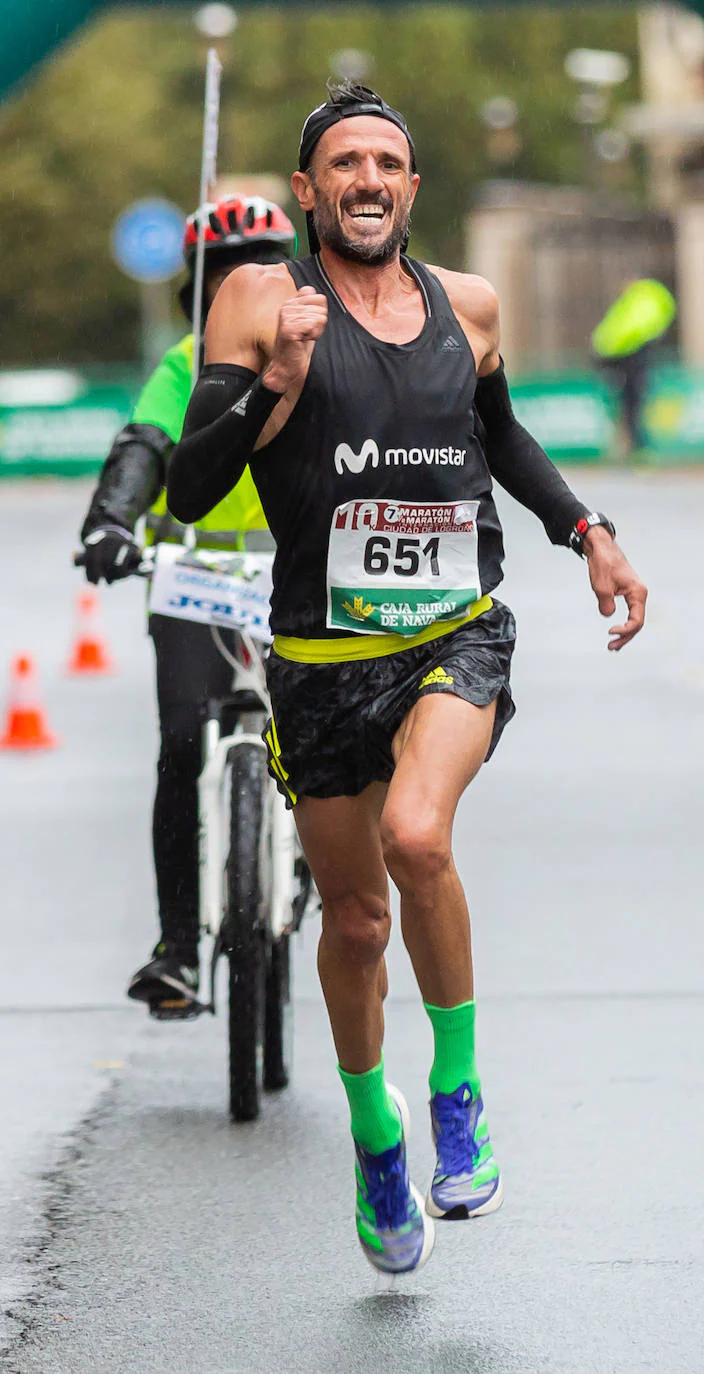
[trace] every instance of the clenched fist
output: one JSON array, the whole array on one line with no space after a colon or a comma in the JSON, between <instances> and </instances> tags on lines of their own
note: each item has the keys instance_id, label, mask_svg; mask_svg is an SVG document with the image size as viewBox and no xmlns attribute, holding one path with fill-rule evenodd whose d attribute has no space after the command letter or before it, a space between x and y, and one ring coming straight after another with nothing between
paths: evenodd
<instances>
[{"instance_id":1,"label":"clenched fist","mask_svg":"<svg viewBox=\"0 0 704 1374\"><path fill-rule=\"evenodd\" d=\"M271 360L263 375L265 385L275 391L284 392L302 385L305 380L315 344L324 331L328 316L328 305L326 295L318 293L312 286L304 286L281 306L275 344Z\"/></svg>"}]
</instances>

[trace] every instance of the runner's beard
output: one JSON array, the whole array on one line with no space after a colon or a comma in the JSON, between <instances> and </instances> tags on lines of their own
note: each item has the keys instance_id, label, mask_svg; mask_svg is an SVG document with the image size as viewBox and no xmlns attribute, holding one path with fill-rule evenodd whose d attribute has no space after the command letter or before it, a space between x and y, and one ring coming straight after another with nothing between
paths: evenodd
<instances>
[{"instance_id":1,"label":"runner's beard","mask_svg":"<svg viewBox=\"0 0 704 1374\"><path fill-rule=\"evenodd\" d=\"M332 203L324 199L319 192L313 214L315 229L320 242L343 258L356 263L372 267L380 266L393 259L408 237L410 222L410 198L406 199L398 208L385 240L367 243L350 237L346 234Z\"/></svg>"}]
</instances>

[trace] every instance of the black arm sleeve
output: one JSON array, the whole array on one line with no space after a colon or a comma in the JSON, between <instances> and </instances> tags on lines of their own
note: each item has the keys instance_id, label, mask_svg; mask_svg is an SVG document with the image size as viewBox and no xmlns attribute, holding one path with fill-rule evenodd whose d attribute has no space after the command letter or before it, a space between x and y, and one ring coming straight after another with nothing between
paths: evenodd
<instances>
[{"instance_id":1,"label":"black arm sleeve","mask_svg":"<svg viewBox=\"0 0 704 1374\"><path fill-rule=\"evenodd\" d=\"M540 445L514 417L503 362L489 377L478 379L474 404L484 430L484 449L491 474L510 495L540 518L552 543L568 546L570 533L575 523L590 510L574 495Z\"/></svg>"},{"instance_id":2,"label":"black arm sleeve","mask_svg":"<svg viewBox=\"0 0 704 1374\"><path fill-rule=\"evenodd\" d=\"M170 437L156 425L128 424L117 435L102 470L81 530L82 539L101 525L114 525L133 532L136 521L155 501L164 483L166 461L173 446Z\"/></svg>"},{"instance_id":3,"label":"black arm sleeve","mask_svg":"<svg viewBox=\"0 0 704 1374\"><path fill-rule=\"evenodd\" d=\"M167 482L167 501L169 509L176 519L187 524L201 519L230 492L242 476L258 437L281 395L268 389L252 370L227 364L208 364L204 368L193 391L184 422L183 434L171 457Z\"/></svg>"}]
</instances>

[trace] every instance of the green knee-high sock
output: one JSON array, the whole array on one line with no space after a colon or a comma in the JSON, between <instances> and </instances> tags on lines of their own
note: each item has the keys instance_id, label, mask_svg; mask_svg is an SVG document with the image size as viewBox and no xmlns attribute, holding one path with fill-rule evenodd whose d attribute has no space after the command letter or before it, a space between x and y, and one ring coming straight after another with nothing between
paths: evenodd
<instances>
[{"instance_id":1,"label":"green knee-high sock","mask_svg":"<svg viewBox=\"0 0 704 1374\"><path fill-rule=\"evenodd\" d=\"M347 1095L351 1116L351 1129L354 1140L373 1154L380 1154L398 1144L402 1136L402 1127L399 1112L387 1090L382 1059L375 1068L360 1074L348 1073L338 1066L338 1071Z\"/></svg>"},{"instance_id":2,"label":"green knee-high sock","mask_svg":"<svg viewBox=\"0 0 704 1374\"><path fill-rule=\"evenodd\" d=\"M424 1004L433 1027L434 1037L434 1060L429 1077L430 1093L451 1094L463 1083L468 1082L475 1097L480 1090L480 1080L475 1061L475 1001L469 1001L450 1008L441 1008L428 1004Z\"/></svg>"}]
</instances>

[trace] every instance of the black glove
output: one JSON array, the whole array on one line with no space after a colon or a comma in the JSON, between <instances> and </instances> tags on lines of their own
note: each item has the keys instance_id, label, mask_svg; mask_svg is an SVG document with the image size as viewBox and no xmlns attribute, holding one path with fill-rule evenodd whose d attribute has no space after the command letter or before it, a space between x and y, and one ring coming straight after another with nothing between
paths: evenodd
<instances>
[{"instance_id":1,"label":"black glove","mask_svg":"<svg viewBox=\"0 0 704 1374\"><path fill-rule=\"evenodd\" d=\"M141 560L141 550L129 531L117 526L99 526L84 537L86 578L90 582L97 585L102 577L107 584L129 576L137 570Z\"/></svg>"}]
</instances>

